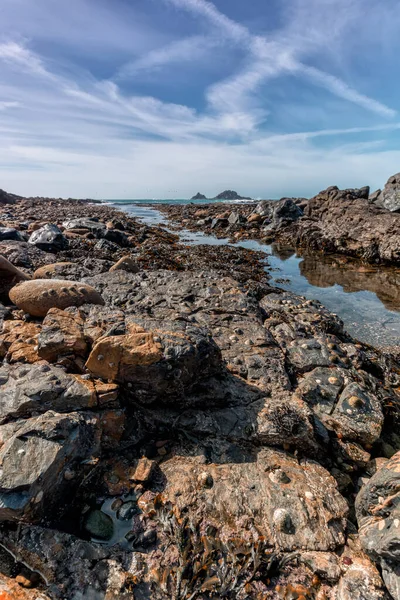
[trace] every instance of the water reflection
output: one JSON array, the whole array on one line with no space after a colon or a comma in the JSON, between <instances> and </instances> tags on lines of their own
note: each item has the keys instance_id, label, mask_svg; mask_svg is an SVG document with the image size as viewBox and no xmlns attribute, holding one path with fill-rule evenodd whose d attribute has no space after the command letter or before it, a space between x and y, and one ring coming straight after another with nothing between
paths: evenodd
<instances>
[{"instance_id":1,"label":"water reflection","mask_svg":"<svg viewBox=\"0 0 400 600\"><path fill-rule=\"evenodd\" d=\"M343 257L304 256L299 265L300 272L311 285L321 288L331 287L336 284L341 286L346 293L358 292L366 290L375 293L388 310L400 311L400 269L378 268L361 264Z\"/></svg>"}]
</instances>

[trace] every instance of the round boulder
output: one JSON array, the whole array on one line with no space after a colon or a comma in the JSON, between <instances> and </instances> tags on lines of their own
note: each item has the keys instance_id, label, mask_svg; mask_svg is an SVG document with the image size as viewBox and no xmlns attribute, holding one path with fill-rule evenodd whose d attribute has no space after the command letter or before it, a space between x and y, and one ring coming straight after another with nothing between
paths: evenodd
<instances>
[{"instance_id":1,"label":"round boulder","mask_svg":"<svg viewBox=\"0 0 400 600\"><path fill-rule=\"evenodd\" d=\"M84 304L98 304L103 305L104 301L100 294L91 286L66 280L37 279L30 281L24 282L17 285L11 289L9 295L12 302L19 308L33 316L44 317L50 308L55 308L64 309L70 306L80 306Z\"/></svg>"}]
</instances>

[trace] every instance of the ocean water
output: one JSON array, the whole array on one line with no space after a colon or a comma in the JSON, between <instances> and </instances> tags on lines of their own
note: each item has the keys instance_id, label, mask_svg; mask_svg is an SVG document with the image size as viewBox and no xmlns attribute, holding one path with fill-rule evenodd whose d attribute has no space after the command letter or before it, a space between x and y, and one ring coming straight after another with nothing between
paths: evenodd
<instances>
[{"instance_id":1,"label":"ocean water","mask_svg":"<svg viewBox=\"0 0 400 600\"><path fill-rule=\"evenodd\" d=\"M268 254L268 270L272 277L272 282L282 288L310 299L318 300L343 319L347 331L355 338L373 345L385 346L400 345L400 269L374 268L365 267L341 257L299 256L294 250L273 245L265 245L255 241L238 241L237 245L249 249L260 250ZM112 200L107 202L150 225L161 225L168 229L168 221L161 212L157 210L157 204L185 204L191 202L198 204L210 203L210 201L194 201L178 199L164 199L150 200ZM178 232L182 242L190 244L204 244L221 245L230 243L227 239L222 239L184 230ZM236 204L244 201L232 201L232 204Z\"/></svg>"}]
</instances>

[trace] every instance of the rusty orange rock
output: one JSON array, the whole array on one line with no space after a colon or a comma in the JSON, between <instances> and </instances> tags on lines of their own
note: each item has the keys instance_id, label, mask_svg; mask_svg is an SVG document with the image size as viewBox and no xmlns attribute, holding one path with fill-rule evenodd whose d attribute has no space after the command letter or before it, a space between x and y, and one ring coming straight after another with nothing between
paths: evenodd
<instances>
[{"instance_id":1,"label":"rusty orange rock","mask_svg":"<svg viewBox=\"0 0 400 600\"><path fill-rule=\"evenodd\" d=\"M136 332L133 327L129 335L104 337L99 340L94 347L87 361L86 366L89 371L96 376L109 380L117 380L121 374L121 370L135 366L149 366L161 360L162 356L162 346L154 340L153 333L147 332L140 327L136 327Z\"/></svg>"},{"instance_id":2,"label":"rusty orange rock","mask_svg":"<svg viewBox=\"0 0 400 600\"><path fill-rule=\"evenodd\" d=\"M4 322L2 334L0 336L0 355L8 353L11 362L24 362L32 364L40 360L37 351L38 337L42 327L38 324L30 323L20 320L10 320Z\"/></svg>"}]
</instances>

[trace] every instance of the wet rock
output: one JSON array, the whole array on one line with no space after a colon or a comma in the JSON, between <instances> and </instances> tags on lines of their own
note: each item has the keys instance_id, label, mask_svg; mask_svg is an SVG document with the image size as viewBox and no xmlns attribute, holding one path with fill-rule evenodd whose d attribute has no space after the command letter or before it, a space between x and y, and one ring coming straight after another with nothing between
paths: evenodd
<instances>
[{"instance_id":1,"label":"wet rock","mask_svg":"<svg viewBox=\"0 0 400 600\"><path fill-rule=\"evenodd\" d=\"M113 537L114 529L113 521L111 517L100 510L91 510L85 520L85 528L88 533L93 537L102 540L109 540Z\"/></svg>"},{"instance_id":2,"label":"wet rock","mask_svg":"<svg viewBox=\"0 0 400 600\"><path fill-rule=\"evenodd\" d=\"M81 381L72 375L66 374L62 369L45 364L38 364L34 365L12 366L3 365L0 369L0 388L2 401L0 405L0 422L4 423L11 419L24 418L51 410L59 412L65 412L95 407L97 403L96 395Z\"/></svg>"},{"instance_id":3,"label":"wet rock","mask_svg":"<svg viewBox=\"0 0 400 600\"><path fill-rule=\"evenodd\" d=\"M121 600L132 600L132 591L129 585L131 578L118 562L110 556L110 551L101 545L82 540L72 535L52 529L29 525L21 525L18 534L11 531L2 535L3 541L14 555L21 561L31 565L42 574L48 583L48 591L51 595L52 600L97 600L101 594L105 598L117 598ZM135 572L134 561L133 557L131 566L132 572ZM41 600L39 594L37 598L33 597L32 600Z\"/></svg>"},{"instance_id":4,"label":"wet rock","mask_svg":"<svg viewBox=\"0 0 400 600\"><path fill-rule=\"evenodd\" d=\"M8 240L21 241L25 241L24 237L23 237L19 231L13 228L7 227L0 227L0 241Z\"/></svg>"},{"instance_id":5,"label":"wet rock","mask_svg":"<svg viewBox=\"0 0 400 600\"><path fill-rule=\"evenodd\" d=\"M50 362L54 362L61 356L70 354L85 357L88 350L83 331L84 321L78 313L64 311L57 308L51 308L48 312L43 322L42 329L38 339L38 353L40 357Z\"/></svg>"},{"instance_id":6,"label":"wet rock","mask_svg":"<svg viewBox=\"0 0 400 600\"><path fill-rule=\"evenodd\" d=\"M32 233L28 241L29 244L36 246L40 249L47 252L57 252L66 249L68 246L68 242L58 227L53 224L48 224Z\"/></svg>"},{"instance_id":7,"label":"wet rock","mask_svg":"<svg viewBox=\"0 0 400 600\"><path fill-rule=\"evenodd\" d=\"M119 245L111 241L104 239L100 239L96 244L94 248L96 252L102 253L109 256L119 251L120 249Z\"/></svg>"},{"instance_id":8,"label":"wet rock","mask_svg":"<svg viewBox=\"0 0 400 600\"><path fill-rule=\"evenodd\" d=\"M400 507L399 503L400 493L400 454L399 452L382 466L361 489L356 499L356 511L359 528L360 540L363 548L382 568L383 578L388 589L394 599L400 598L400 574L398 567L400 556Z\"/></svg>"},{"instance_id":9,"label":"wet rock","mask_svg":"<svg viewBox=\"0 0 400 600\"><path fill-rule=\"evenodd\" d=\"M123 257L116 262L109 270L112 272L118 270L122 270L133 273L139 273L140 269L136 261L132 257L128 255Z\"/></svg>"},{"instance_id":10,"label":"wet rock","mask_svg":"<svg viewBox=\"0 0 400 600\"><path fill-rule=\"evenodd\" d=\"M99 293L94 288L82 283L75 283L65 280L36 279L32 281L21 283L12 288L10 292L10 299L20 308L26 312L34 316L45 316L50 308L55 308L64 309L70 306L79 306L83 304L105 304Z\"/></svg>"},{"instance_id":11,"label":"wet rock","mask_svg":"<svg viewBox=\"0 0 400 600\"><path fill-rule=\"evenodd\" d=\"M64 477L64 471L72 465L78 466L82 461L98 451L99 433L98 420L92 416L86 418L83 414L71 413L65 416L50 412L43 415L27 420L9 440L5 442L0 451L0 459L2 467L0 474L0 520L18 519L23 515L31 520L39 520L48 511L59 508L61 501L65 502L73 493L80 480L77 475L74 485Z\"/></svg>"},{"instance_id":12,"label":"wet rock","mask_svg":"<svg viewBox=\"0 0 400 600\"><path fill-rule=\"evenodd\" d=\"M183 324L142 320L143 328L140 323L130 322L126 335L117 335L100 338L90 354L86 365L89 371L95 376L130 384L130 388L137 399L146 403L157 399L169 402L184 402L184 396L198 380L216 372L221 365L219 350L207 332L197 327Z\"/></svg>"}]
</instances>

